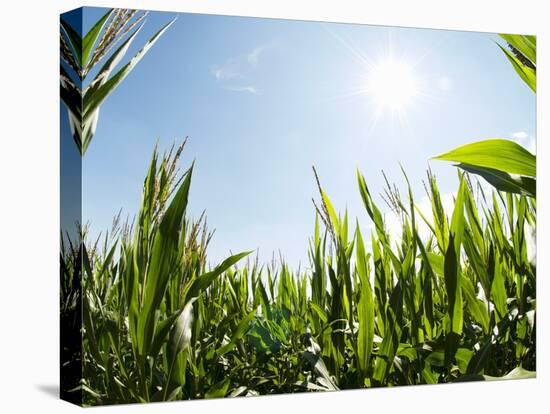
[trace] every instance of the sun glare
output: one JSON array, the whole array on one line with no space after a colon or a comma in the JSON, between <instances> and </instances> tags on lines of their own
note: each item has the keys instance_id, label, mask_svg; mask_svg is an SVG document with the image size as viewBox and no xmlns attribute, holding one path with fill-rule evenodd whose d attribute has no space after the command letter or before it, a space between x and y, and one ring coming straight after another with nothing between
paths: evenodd
<instances>
[{"instance_id":1,"label":"sun glare","mask_svg":"<svg viewBox=\"0 0 550 414\"><path fill-rule=\"evenodd\" d=\"M366 80L365 91L378 111L382 113L387 112L393 113L401 111L412 102L418 93L418 84L412 66L404 62L397 60L392 57L388 57L372 66L366 76Z\"/></svg>"}]
</instances>

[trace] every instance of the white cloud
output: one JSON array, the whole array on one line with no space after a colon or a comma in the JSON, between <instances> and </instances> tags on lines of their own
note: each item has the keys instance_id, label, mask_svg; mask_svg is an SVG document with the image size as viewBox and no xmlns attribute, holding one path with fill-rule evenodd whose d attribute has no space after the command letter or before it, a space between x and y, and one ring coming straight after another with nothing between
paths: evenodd
<instances>
[{"instance_id":1,"label":"white cloud","mask_svg":"<svg viewBox=\"0 0 550 414\"><path fill-rule=\"evenodd\" d=\"M528 134L524 131L520 131L518 132L513 132L511 136L512 138L521 142L525 141L528 138Z\"/></svg>"},{"instance_id":2,"label":"white cloud","mask_svg":"<svg viewBox=\"0 0 550 414\"><path fill-rule=\"evenodd\" d=\"M512 132L511 137L512 139L532 153L535 154L536 152L536 140L535 136L530 136L527 132L523 131Z\"/></svg>"}]
</instances>

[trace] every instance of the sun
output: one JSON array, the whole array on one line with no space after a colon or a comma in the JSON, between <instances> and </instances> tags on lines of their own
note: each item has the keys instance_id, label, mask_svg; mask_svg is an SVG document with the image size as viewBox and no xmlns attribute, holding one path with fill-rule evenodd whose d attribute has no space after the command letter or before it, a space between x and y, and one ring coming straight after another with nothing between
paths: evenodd
<instances>
[{"instance_id":1,"label":"sun","mask_svg":"<svg viewBox=\"0 0 550 414\"><path fill-rule=\"evenodd\" d=\"M380 114L385 113L393 113L400 112L412 103L418 95L418 83L413 66L389 56L372 65L367 72L365 79L364 91Z\"/></svg>"}]
</instances>

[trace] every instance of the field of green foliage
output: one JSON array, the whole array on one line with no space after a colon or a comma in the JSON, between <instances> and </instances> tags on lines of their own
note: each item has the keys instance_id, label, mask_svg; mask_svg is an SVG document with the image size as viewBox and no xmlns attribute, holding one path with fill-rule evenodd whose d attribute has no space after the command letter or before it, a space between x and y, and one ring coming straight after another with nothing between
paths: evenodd
<instances>
[{"instance_id":1,"label":"field of green foliage","mask_svg":"<svg viewBox=\"0 0 550 414\"><path fill-rule=\"evenodd\" d=\"M177 168L185 156L184 143L163 154L155 148L144 178L141 204L132 223L115 222L112 230L99 241L88 240L86 227L81 229L81 240L64 240L61 255L61 323L82 332L81 348L68 346L61 354L65 372L82 373L82 379L66 377L61 391L75 394L87 405L243 396L300 392L534 377L536 368L536 157L512 141L493 139L464 146L434 158L456 162L459 181L451 213L444 210L436 178L429 170L423 181L432 206L429 215L418 208L405 171L401 179L409 190L402 195L389 183L386 198L401 221L401 234L392 234L387 229L381 207L375 203L368 184L383 177L365 177L357 170L357 190L363 200L365 215L353 220L331 203L315 170L313 176L319 187L309 218L314 224L309 246L309 264L300 270L290 268L285 262L259 263L252 252L237 253L214 266L208 266L208 246L212 236L203 217L193 221L186 213L193 170L201 167L199 160L180 175ZM509 47L503 50L519 75L534 90L536 60L534 37L503 35ZM91 128L74 137L83 155L93 136ZM103 85L118 85L107 80L112 69L86 92L93 98ZM97 123L98 96L87 110ZM373 231L365 235L359 229L372 224ZM430 234L418 234L421 224ZM480 179L491 183L490 187L480 185ZM73 57L75 66L83 62Z\"/></svg>"}]
</instances>

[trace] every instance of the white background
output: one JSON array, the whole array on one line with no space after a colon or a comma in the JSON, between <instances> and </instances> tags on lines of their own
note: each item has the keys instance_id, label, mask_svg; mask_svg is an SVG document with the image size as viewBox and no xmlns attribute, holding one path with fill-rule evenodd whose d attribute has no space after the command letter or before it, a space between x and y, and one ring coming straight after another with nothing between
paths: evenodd
<instances>
[{"instance_id":1,"label":"white background","mask_svg":"<svg viewBox=\"0 0 550 414\"><path fill-rule=\"evenodd\" d=\"M264 0L204 0L88 1L84 3L66 0L32 2L11 0L2 3L0 46L0 245L0 411L6 413L67 413L79 409L57 399L58 377L58 316L59 160L58 149L59 95L58 16L61 12L84 5L109 6L192 12L438 28L520 33L535 33L538 37L538 195L538 296L537 317L538 331L537 380L423 386L226 400L188 402L111 407L108 412L178 412L184 411L240 412L336 412L360 410L389 413L403 410L409 413L423 412L470 413L502 409L506 412L548 412L545 406L550 388L548 355L550 326L548 320L549 283L547 272L549 255L543 253L549 245L548 216L549 208L546 164L550 149L546 142L550 124L550 88L547 65L550 60L550 12L544 9L546 1L468 0L334 1Z\"/></svg>"}]
</instances>

